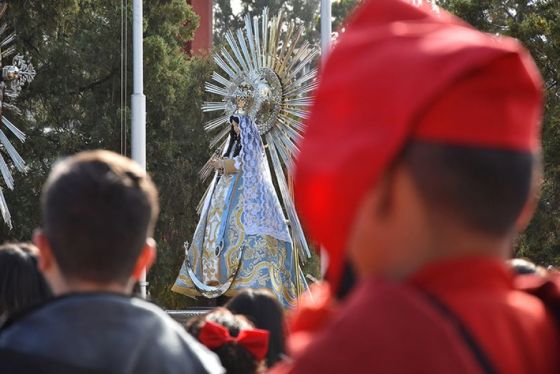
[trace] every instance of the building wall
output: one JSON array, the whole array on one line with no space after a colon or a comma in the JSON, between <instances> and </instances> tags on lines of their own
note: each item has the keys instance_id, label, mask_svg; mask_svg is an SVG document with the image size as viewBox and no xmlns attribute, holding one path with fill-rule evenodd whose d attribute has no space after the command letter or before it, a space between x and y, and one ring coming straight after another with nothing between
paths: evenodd
<instances>
[{"instance_id":1,"label":"building wall","mask_svg":"<svg viewBox=\"0 0 560 374\"><path fill-rule=\"evenodd\" d=\"M213 0L187 0L187 1L200 18L200 23L193 40L190 44L190 52L194 55L206 55L212 50L213 30Z\"/></svg>"}]
</instances>

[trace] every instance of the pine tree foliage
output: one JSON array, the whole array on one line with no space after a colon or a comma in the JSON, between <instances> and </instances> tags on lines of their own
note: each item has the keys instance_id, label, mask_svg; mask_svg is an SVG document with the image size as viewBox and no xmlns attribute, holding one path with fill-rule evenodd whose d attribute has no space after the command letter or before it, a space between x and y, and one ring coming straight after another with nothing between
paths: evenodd
<instances>
[{"instance_id":1,"label":"pine tree foliage","mask_svg":"<svg viewBox=\"0 0 560 374\"><path fill-rule=\"evenodd\" d=\"M525 257L544 265L560 266L560 85L560 1L554 0L440 0L439 4L465 20L477 28L493 34L508 35L519 39L530 52L537 63L545 82L546 102L542 133L543 139L543 161L544 171L541 196L534 218L517 243L515 255Z\"/></svg>"},{"instance_id":2,"label":"pine tree foliage","mask_svg":"<svg viewBox=\"0 0 560 374\"><path fill-rule=\"evenodd\" d=\"M131 3L125 11L128 18L128 54L126 104L121 106L122 83L121 74L121 2L110 0L13 1L7 13L18 34L19 49L28 51L37 69L37 78L23 94L18 104L28 114L14 120L29 136L20 149L29 166L29 173L17 175L15 191L6 194L13 216L14 230L0 225L0 240L30 240L34 228L40 225L39 194L52 164L61 157L86 149L103 148L130 155L130 95L132 91ZM155 301L174 308L185 300L173 296L169 290L183 258L182 244L188 233L192 233L197 219L195 209L204 189L196 174L208 155L208 139L202 127L204 120L200 107L204 99L203 85L214 67L208 59L188 58L183 49L186 41L191 39L199 20L184 0L144 1L144 32L145 92L147 99L147 167L160 189L162 213L155 234L159 249L157 265L149 274L150 290ZM126 115L126 140L121 134L121 117ZM123 149L120 141L127 141Z\"/></svg>"},{"instance_id":3,"label":"pine tree foliage","mask_svg":"<svg viewBox=\"0 0 560 374\"><path fill-rule=\"evenodd\" d=\"M29 165L27 174L16 174L16 190L5 193L15 223L12 231L0 223L0 240L30 240L34 228L40 226L39 194L49 170L58 158L86 149L105 148L130 155L130 117L129 98L121 104L121 2L112 0L11 1L7 17L18 33L18 50L27 51L37 69L37 79L24 91L17 104L25 111L23 116L12 119L29 137L18 149ZM169 291L184 257L183 244L193 233L198 219L195 208L205 190L196 173L208 156L208 137L201 127L205 118L199 107L208 98L202 87L215 67L209 59L191 58L184 53L185 42L191 38L199 20L184 0L144 1L145 92L147 99L147 151L148 169L159 187L161 198L161 216L155 234L159 250L157 264L149 274L150 292L154 300L166 308L181 308L194 303ZM479 28L492 33L511 35L520 39L535 57L546 83L547 98L543 132L544 175L542 196L535 218L518 243L517 253L545 264L559 265L560 230L560 95L558 83L560 76L560 2L553 0L440 0L440 4ZM267 5L272 15L282 7L288 19L294 19L307 27L307 38L319 42L319 0L243 0L243 10L257 15ZM232 14L230 0L215 0L215 26L218 43L225 30L241 26L241 17ZM333 30L339 29L348 13L361 0L342 0L333 4ZM128 18L128 37L127 96L132 92L131 61L131 8L125 10ZM126 116L126 131L121 135L121 119Z\"/></svg>"},{"instance_id":4,"label":"pine tree foliage","mask_svg":"<svg viewBox=\"0 0 560 374\"><path fill-rule=\"evenodd\" d=\"M244 17L248 14L251 16L260 16L266 7L269 13L269 17L275 16L282 10L286 20L293 20L296 24L305 26L305 33L307 40L313 43L318 43L320 36L319 18L320 4L320 0L241 0L241 7L242 9L240 14L233 14L230 0L216 0L214 3L215 28L214 39L218 46L223 42L225 32L232 30L234 31L244 25ZM357 1L355 0L343 0L346 1Z\"/></svg>"}]
</instances>

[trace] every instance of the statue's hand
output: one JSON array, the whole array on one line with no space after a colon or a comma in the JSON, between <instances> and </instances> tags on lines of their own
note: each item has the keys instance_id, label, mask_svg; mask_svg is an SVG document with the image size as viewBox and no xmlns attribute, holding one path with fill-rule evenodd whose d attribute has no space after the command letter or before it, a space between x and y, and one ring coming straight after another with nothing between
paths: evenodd
<instances>
[{"instance_id":1,"label":"statue's hand","mask_svg":"<svg viewBox=\"0 0 560 374\"><path fill-rule=\"evenodd\" d=\"M224 160L221 158L216 157L211 160L210 161L210 166L214 168L215 170L219 171L223 171L224 167Z\"/></svg>"}]
</instances>

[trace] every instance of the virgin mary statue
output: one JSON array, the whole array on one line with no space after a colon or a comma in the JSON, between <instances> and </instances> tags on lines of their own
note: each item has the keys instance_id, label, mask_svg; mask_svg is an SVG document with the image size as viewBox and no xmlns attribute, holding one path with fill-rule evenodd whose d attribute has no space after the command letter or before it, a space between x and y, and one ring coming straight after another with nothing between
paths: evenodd
<instances>
[{"instance_id":1,"label":"virgin mary statue","mask_svg":"<svg viewBox=\"0 0 560 374\"><path fill-rule=\"evenodd\" d=\"M274 188L264 146L257 128L249 116L242 115L230 117L231 130L221 158L215 159L212 163L216 173L203 203L201 214L192 242L186 252L186 257L172 290L188 296L214 298L224 295L231 296L243 288L266 288L273 292L285 307L293 306L298 294L307 287L296 257L287 221Z\"/></svg>"}]
</instances>

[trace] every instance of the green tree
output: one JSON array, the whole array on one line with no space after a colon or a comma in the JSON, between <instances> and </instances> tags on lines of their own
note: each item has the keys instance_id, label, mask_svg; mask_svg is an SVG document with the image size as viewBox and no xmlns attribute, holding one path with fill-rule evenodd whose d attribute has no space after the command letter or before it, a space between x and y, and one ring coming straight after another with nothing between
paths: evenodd
<instances>
[{"instance_id":1,"label":"green tree","mask_svg":"<svg viewBox=\"0 0 560 374\"><path fill-rule=\"evenodd\" d=\"M231 0L214 0L214 44L219 45L223 42L223 38L225 34L228 30L235 30L243 26L242 25L241 18L234 15L231 4Z\"/></svg>"},{"instance_id":2,"label":"green tree","mask_svg":"<svg viewBox=\"0 0 560 374\"><path fill-rule=\"evenodd\" d=\"M359 4L363 0L342 0L332 3L333 30L336 31L340 30L341 27L343 27L344 23L347 18L351 13Z\"/></svg>"},{"instance_id":3,"label":"green tree","mask_svg":"<svg viewBox=\"0 0 560 374\"><path fill-rule=\"evenodd\" d=\"M0 239L5 240L30 240L33 228L40 225L39 197L41 188L54 161L63 156L87 149L103 148L130 155L130 147L121 145L121 118L130 118L128 105L131 88L131 63L126 67L127 93L125 105L121 105L121 83L121 6L113 0L63 0L54 2L15 2L8 11L8 16L18 32L19 49L27 51L37 68L37 78L24 92L18 105L29 114L14 121L28 134L28 141L19 148L29 167L29 173L16 175L16 191L6 193L15 228L11 231L0 224ZM150 289L155 300L165 306L176 307L186 303L184 297L175 297L169 290L183 258L182 244L188 234L193 232L197 220L195 209L204 189L196 174L208 155L208 138L201 125L205 120L199 106L205 98L202 88L214 65L205 59L189 58L183 51L184 43L191 38L198 23L197 17L184 0L158 0L144 3L145 92L147 99L147 167L160 189L161 215L155 234L159 247L159 256L154 269L149 273ZM129 27L127 51L131 57L131 36ZM129 124L123 132L129 142ZM130 27L131 10L127 8L126 13Z\"/></svg>"},{"instance_id":4,"label":"green tree","mask_svg":"<svg viewBox=\"0 0 560 374\"><path fill-rule=\"evenodd\" d=\"M215 26L214 33L214 40L218 46L223 42L225 33L229 30L234 31L244 25L244 18L247 13L253 16L260 16L265 8L268 8L269 17L276 16L281 10L287 20L293 20L296 24L305 26L305 32L307 39L311 42L318 43L320 34L320 30L317 26L319 17L319 8L320 0L241 0L242 9L241 14L234 15L231 6L231 0L216 0L214 7Z\"/></svg>"},{"instance_id":5,"label":"green tree","mask_svg":"<svg viewBox=\"0 0 560 374\"><path fill-rule=\"evenodd\" d=\"M541 198L534 218L528 228L517 243L516 255L527 257L543 265L560 265L560 121L560 2L547 0L440 0L439 4L465 20L477 28L492 33L512 36L519 39L531 53L536 61L545 82L546 100L542 134L543 138L543 152L544 174Z\"/></svg>"},{"instance_id":6,"label":"green tree","mask_svg":"<svg viewBox=\"0 0 560 374\"><path fill-rule=\"evenodd\" d=\"M222 43L224 33L228 30L234 30L243 26L242 18L247 14L256 15L260 15L265 8L268 8L270 17L276 15L279 11L283 12L287 20L293 20L296 24L305 26L305 35L307 40L312 43L319 45L320 37L320 0L241 0L242 12L238 15L234 15L231 6L231 0L217 0L215 3L215 27L214 40L217 45ZM332 27L333 31L338 31L343 25L345 20L362 0L340 0L332 2Z\"/></svg>"}]
</instances>

